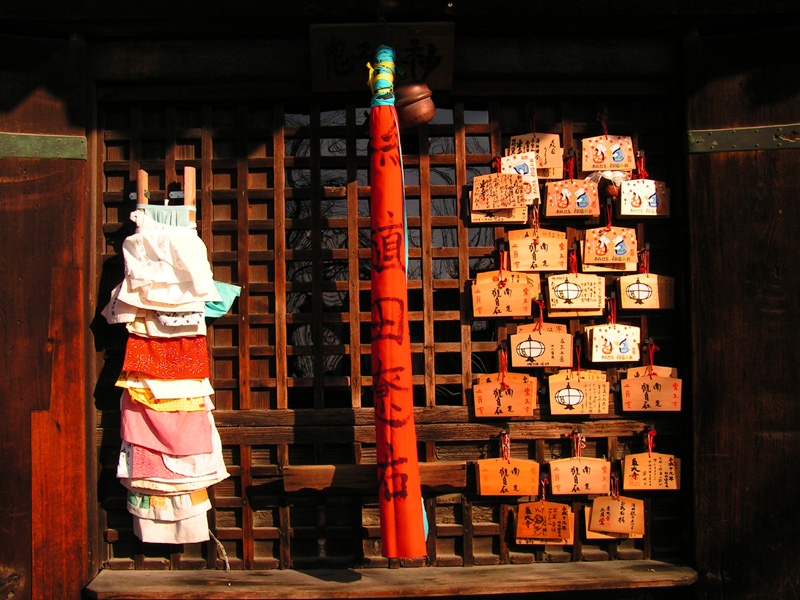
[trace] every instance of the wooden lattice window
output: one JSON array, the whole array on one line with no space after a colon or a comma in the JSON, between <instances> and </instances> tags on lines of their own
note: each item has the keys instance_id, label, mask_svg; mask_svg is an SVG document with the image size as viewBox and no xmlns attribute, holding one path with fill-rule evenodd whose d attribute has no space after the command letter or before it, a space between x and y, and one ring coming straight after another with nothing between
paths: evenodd
<instances>
[{"instance_id":1,"label":"wooden lattice window","mask_svg":"<svg viewBox=\"0 0 800 600\"><path fill-rule=\"evenodd\" d=\"M98 222L105 237L98 239L99 300L122 277L118 243L133 229L126 217L135 204L129 197L138 168L148 170L153 203L180 187L183 166L198 168L198 229L209 250L216 279L243 286L232 313L216 320L208 330L217 420L231 477L214 487L210 523L234 570L321 566L386 566L380 555L374 471L375 454L369 351L370 238L366 108L358 105L277 104L263 103L105 103L100 106ZM659 431L659 450L687 456L689 446L678 415L643 420L620 413L618 393L607 418L559 419L551 417L545 401L532 419L503 422L476 418L470 402L473 375L498 370L498 347L520 321L473 318L468 283L478 272L495 269L505 233L504 228L471 226L466 209L466 190L475 175L488 173L512 134L529 132L533 108L514 99L439 107L435 121L402 138L409 219L409 297L414 375L414 395L425 503L431 528L428 546L430 564L444 566L679 556L683 492L646 494L648 533L643 540L588 542L580 526L574 547L516 545L510 530L515 499L476 496L471 461L498 455L497 436L508 425L513 456L545 461L569 455L565 435L579 426L590 441L583 455L614 459L641 450L641 434L647 425ZM219 568L223 561L214 543L178 547L141 544L134 538L121 487L113 477L119 443L118 393L113 388L124 348L124 332L96 325L105 353L98 365L97 392L101 522L109 568ZM682 265L676 235L681 225L679 166L669 132L672 118L665 99L614 99L610 124L647 150L651 177L671 183L673 218L637 224L640 242L650 244L653 271L680 277ZM579 147L580 138L599 133L596 100L539 100L535 109L537 130L561 134L564 147ZM649 315L639 312L620 315L619 321L636 324L661 347L663 363L685 368L681 310ZM574 241L591 222L579 219L551 223ZM574 319L566 323L576 335L591 321ZM567 497L578 514L589 498Z\"/></svg>"}]
</instances>

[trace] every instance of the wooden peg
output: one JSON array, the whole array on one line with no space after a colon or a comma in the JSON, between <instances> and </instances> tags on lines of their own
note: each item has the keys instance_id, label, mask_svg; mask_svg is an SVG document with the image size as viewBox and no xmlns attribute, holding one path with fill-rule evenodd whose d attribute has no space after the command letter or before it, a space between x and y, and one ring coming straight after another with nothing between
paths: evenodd
<instances>
[{"instance_id":1,"label":"wooden peg","mask_svg":"<svg viewBox=\"0 0 800 600\"><path fill-rule=\"evenodd\" d=\"M184 205L189 206L196 207L196 167L186 166L184 169ZM189 210L189 219L192 223L196 221L196 210Z\"/></svg>"},{"instance_id":2,"label":"wooden peg","mask_svg":"<svg viewBox=\"0 0 800 600\"><path fill-rule=\"evenodd\" d=\"M137 173L137 204L147 205L149 201L149 178L148 173L144 170L140 169Z\"/></svg>"}]
</instances>

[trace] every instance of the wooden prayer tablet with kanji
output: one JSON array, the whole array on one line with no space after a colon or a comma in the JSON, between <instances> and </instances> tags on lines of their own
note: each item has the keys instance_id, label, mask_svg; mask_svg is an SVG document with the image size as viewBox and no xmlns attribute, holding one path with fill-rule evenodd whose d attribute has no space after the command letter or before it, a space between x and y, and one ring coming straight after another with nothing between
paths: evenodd
<instances>
[{"instance_id":1,"label":"wooden prayer tablet with kanji","mask_svg":"<svg viewBox=\"0 0 800 600\"><path fill-rule=\"evenodd\" d=\"M603 459L588 457L570 458L553 460L549 462L551 478L551 493L556 494L608 494L610 487L611 462Z\"/></svg>"},{"instance_id":2,"label":"wooden prayer tablet with kanji","mask_svg":"<svg viewBox=\"0 0 800 600\"><path fill-rule=\"evenodd\" d=\"M479 495L488 496L504 495L517 496L537 495L539 491L539 462L512 458L507 459L501 458L485 459L476 462L477 476L477 487Z\"/></svg>"},{"instance_id":3,"label":"wooden prayer tablet with kanji","mask_svg":"<svg viewBox=\"0 0 800 600\"><path fill-rule=\"evenodd\" d=\"M622 405L623 411L680 411L682 403L682 380L670 377L643 376L633 378L629 377L621 380Z\"/></svg>"},{"instance_id":4,"label":"wooden prayer tablet with kanji","mask_svg":"<svg viewBox=\"0 0 800 600\"><path fill-rule=\"evenodd\" d=\"M647 452L643 453L626 455L623 460L623 487L626 491L635 490L677 490L680 486L680 461L673 455Z\"/></svg>"},{"instance_id":5,"label":"wooden prayer tablet with kanji","mask_svg":"<svg viewBox=\"0 0 800 600\"><path fill-rule=\"evenodd\" d=\"M644 522L645 524L644 501L636 498L624 497L603 496L594 499L592 506L590 529L595 531L628 534L638 534L643 535L645 531Z\"/></svg>"},{"instance_id":6,"label":"wooden prayer tablet with kanji","mask_svg":"<svg viewBox=\"0 0 800 600\"><path fill-rule=\"evenodd\" d=\"M631 171L636 166L632 140L629 136L605 135L582 139L582 171Z\"/></svg>"},{"instance_id":7,"label":"wooden prayer tablet with kanji","mask_svg":"<svg viewBox=\"0 0 800 600\"><path fill-rule=\"evenodd\" d=\"M600 213L600 203L597 183L587 180L567 179L565 180L548 182L546 186L546 199L544 212L546 217L573 217L577 216L590 217L597 217Z\"/></svg>"},{"instance_id":8,"label":"wooden prayer tablet with kanji","mask_svg":"<svg viewBox=\"0 0 800 600\"><path fill-rule=\"evenodd\" d=\"M516 538L528 538L555 541L571 537L571 518L572 512L569 505L544 501L521 503L518 508L516 534Z\"/></svg>"},{"instance_id":9,"label":"wooden prayer tablet with kanji","mask_svg":"<svg viewBox=\"0 0 800 600\"><path fill-rule=\"evenodd\" d=\"M634 217L645 216L670 216L670 195L665 183L646 179L635 179L622 182L620 188L619 213L620 217L630 216Z\"/></svg>"},{"instance_id":10,"label":"wooden prayer tablet with kanji","mask_svg":"<svg viewBox=\"0 0 800 600\"><path fill-rule=\"evenodd\" d=\"M530 229L509 231L507 235L509 244L509 265L512 271L565 271L567 267L567 260L568 252L566 234L562 232L543 229L536 230Z\"/></svg>"},{"instance_id":11,"label":"wooden prayer tablet with kanji","mask_svg":"<svg viewBox=\"0 0 800 600\"><path fill-rule=\"evenodd\" d=\"M620 304L621 309L674 309L675 284L674 278L648 273L640 273L632 275L626 275L619 278Z\"/></svg>"},{"instance_id":12,"label":"wooden prayer tablet with kanji","mask_svg":"<svg viewBox=\"0 0 800 600\"><path fill-rule=\"evenodd\" d=\"M480 376L472 387L476 417L499 417L506 418L513 417L532 416L536 405L537 379L527 374L510 372Z\"/></svg>"},{"instance_id":13,"label":"wooden prayer tablet with kanji","mask_svg":"<svg viewBox=\"0 0 800 600\"><path fill-rule=\"evenodd\" d=\"M571 367L573 359L573 339L571 334L565 333L558 333L541 332L537 333L530 333L514 334L509 337L509 343L512 367L531 367L552 366Z\"/></svg>"}]
</instances>

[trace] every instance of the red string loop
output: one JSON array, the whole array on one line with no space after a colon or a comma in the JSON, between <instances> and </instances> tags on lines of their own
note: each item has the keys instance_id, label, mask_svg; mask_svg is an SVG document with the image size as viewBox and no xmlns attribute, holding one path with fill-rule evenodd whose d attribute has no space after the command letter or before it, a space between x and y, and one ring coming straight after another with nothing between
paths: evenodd
<instances>
[{"instance_id":1,"label":"red string loop","mask_svg":"<svg viewBox=\"0 0 800 600\"><path fill-rule=\"evenodd\" d=\"M566 179L574 179L575 165L575 158L574 154L568 153L564 160L564 168Z\"/></svg>"},{"instance_id":2,"label":"red string loop","mask_svg":"<svg viewBox=\"0 0 800 600\"><path fill-rule=\"evenodd\" d=\"M607 300L607 306L609 314L609 324L616 324L616 299L612 297Z\"/></svg>"},{"instance_id":3,"label":"red string loop","mask_svg":"<svg viewBox=\"0 0 800 600\"><path fill-rule=\"evenodd\" d=\"M656 430L647 428L646 437L646 441L648 453L648 456L651 456L654 446L655 448L654 438L657 432Z\"/></svg>"},{"instance_id":4,"label":"red string loop","mask_svg":"<svg viewBox=\"0 0 800 600\"><path fill-rule=\"evenodd\" d=\"M648 370L649 378L652 379L653 377L654 355L655 351L659 350L658 346L652 343L648 344L648 360L649 358Z\"/></svg>"},{"instance_id":5,"label":"red string loop","mask_svg":"<svg viewBox=\"0 0 800 600\"><path fill-rule=\"evenodd\" d=\"M500 442L502 458L505 460L510 462L510 436L508 432L504 430L500 434Z\"/></svg>"},{"instance_id":6,"label":"red string loop","mask_svg":"<svg viewBox=\"0 0 800 600\"><path fill-rule=\"evenodd\" d=\"M505 348L501 348L500 353L500 375L501 389L505 390L509 389L509 385L505 383L505 379L508 368L507 365L507 351Z\"/></svg>"},{"instance_id":7,"label":"red string loop","mask_svg":"<svg viewBox=\"0 0 800 600\"><path fill-rule=\"evenodd\" d=\"M570 249L568 252L568 265L570 274L577 274L577 253L575 249Z\"/></svg>"},{"instance_id":8,"label":"red string loop","mask_svg":"<svg viewBox=\"0 0 800 600\"><path fill-rule=\"evenodd\" d=\"M636 158L636 163L637 179L646 179L649 175L645 169L645 158L642 154Z\"/></svg>"},{"instance_id":9,"label":"red string loop","mask_svg":"<svg viewBox=\"0 0 800 600\"><path fill-rule=\"evenodd\" d=\"M540 497L542 504L545 502L546 485L549 484L549 479L546 475L544 478L540 479L541 489L542 489Z\"/></svg>"},{"instance_id":10,"label":"red string loop","mask_svg":"<svg viewBox=\"0 0 800 600\"><path fill-rule=\"evenodd\" d=\"M649 274L649 249L644 249L640 251L641 255L639 265L639 272L642 274Z\"/></svg>"}]
</instances>

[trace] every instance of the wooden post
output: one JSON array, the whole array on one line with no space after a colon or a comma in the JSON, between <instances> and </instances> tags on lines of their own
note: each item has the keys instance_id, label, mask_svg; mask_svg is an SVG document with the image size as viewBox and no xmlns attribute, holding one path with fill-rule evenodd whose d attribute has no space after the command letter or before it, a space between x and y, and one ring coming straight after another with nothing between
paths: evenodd
<instances>
[{"instance_id":1,"label":"wooden post","mask_svg":"<svg viewBox=\"0 0 800 600\"><path fill-rule=\"evenodd\" d=\"M137 173L137 204L141 204L145 205L149 203L149 177L147 172L140 168Z\"/></svg>"},{"instance_id":2,"label":"wooden post","mask_svg":"<svg viewBox=\"0 0 800 600\"><path fill-rule=\"evenodd\" d=\"M186 166L184 169L184 205L187 206L196 207L196 167ZM196 222L196 210L189 210L189 218L190 222Z\"/></svg>"}]
</instances>

